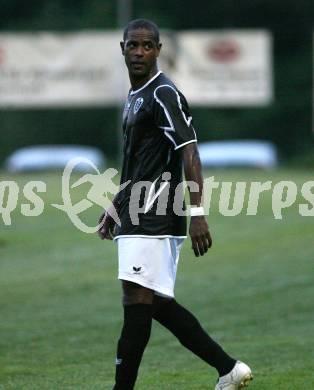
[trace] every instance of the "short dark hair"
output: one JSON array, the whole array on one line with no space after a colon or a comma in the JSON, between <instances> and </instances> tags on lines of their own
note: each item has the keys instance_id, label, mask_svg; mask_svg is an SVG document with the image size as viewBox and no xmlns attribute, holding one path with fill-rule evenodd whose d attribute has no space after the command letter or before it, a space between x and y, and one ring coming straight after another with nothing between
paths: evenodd
<instances>
[{"instance_id":1,"label":"short dark hair","mask_svg":"<svg viewBox=\"0 0 314 390\"><path fill-rule=\"evenodd\" d=\"M123 40L125 41L127 38L128 32L133 30L142 29L146 29L152 32L156 44L159 44L160 35L158 26L153 22L149 20L145 19L136 19L131 21L126 25L126 26L123 33Z\"/></svg>"}]
</instances>

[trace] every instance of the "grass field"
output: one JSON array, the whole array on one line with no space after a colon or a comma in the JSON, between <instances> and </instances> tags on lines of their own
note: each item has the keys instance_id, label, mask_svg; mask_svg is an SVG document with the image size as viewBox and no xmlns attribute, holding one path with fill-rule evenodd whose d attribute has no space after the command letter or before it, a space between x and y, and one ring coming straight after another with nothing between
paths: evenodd
<instances>
[{"instance_id":1,"label":"grass field","mask_svg":"<svg viewBox=\"0 0 314 390\"><path fill-rule=\"evenodd\" d=\"M0 389L51 390L112 389L116 343L121 328L120 283L116 280L117 256L115 244L100 241L96 235L87 235L75 229L65 214L48 205L61 202L60 175L52 174L8 177L2 173L1 180L16 180L21 187L29 180L46 180L48 193L42 195L46 205L43 215L31 218L22 216L18 208L12 215L12 226L4 227L1 220L0 241ZM252 390L314 390L314 217L300 217L297 205L284 211L282 220L274 220L269 196L262 196L258 216L246 216L244 212L235 217L223 217L219 213L215 196L212 213L208 218L214 242L213 248L205 258L194 259L187 239L182 253L177 282L176 293L177 300L195 313L209 333L234 355L249 363L254 370L255 378L251 386ZM145 353L136 390L188 390L213 389L217 374L188 352L165 330L154 324L151 340ZM217 180L267 181L294 180L299 186L306 181L314 179L309 171L278 170L269 172L250 170L213 171ZM85 217L91 224L101 211L95 206L89 210ZM75 195L79 199L83 199L89 185L83 185ZM19 201L26 203L22 194Z\"/></svg>"}]
</instances>

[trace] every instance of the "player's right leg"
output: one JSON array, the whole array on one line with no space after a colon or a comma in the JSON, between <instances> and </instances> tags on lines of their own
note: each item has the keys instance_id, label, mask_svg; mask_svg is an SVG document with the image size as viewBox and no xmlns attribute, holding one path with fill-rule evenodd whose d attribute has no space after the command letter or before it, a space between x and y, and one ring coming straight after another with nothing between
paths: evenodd
<instances>
[{"instance_id":1,"label":"player's right leg","mask_svg":"<svg viewBox=\"0 0 314 390\"><path fill-rule=\"evenodd\" d=\"M149 340L151 330L152 314L153 291L132 282L122 280L123 292L124 322L120 338L118 344L116 362L116 370L114 390L132 390L135 384L140 363L146 346Z\"/></svg>"}]
</instances>

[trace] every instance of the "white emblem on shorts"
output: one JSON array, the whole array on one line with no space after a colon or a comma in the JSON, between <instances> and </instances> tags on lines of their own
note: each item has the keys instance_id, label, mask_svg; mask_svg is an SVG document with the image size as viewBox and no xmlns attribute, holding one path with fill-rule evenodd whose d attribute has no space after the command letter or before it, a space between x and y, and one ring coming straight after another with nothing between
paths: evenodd
<instances>
[{"instance_id":1,"label":"white emblem on shorts","mask_svg":"<svg viewBox=\"0 0 314 390\"><path fill-rule=\"evenodd\" d=\"M137 99L136 99L133 110L134 114L136 114L138 112L144 101L145 100L141 97Z\"/></svg>"}]
</instances>

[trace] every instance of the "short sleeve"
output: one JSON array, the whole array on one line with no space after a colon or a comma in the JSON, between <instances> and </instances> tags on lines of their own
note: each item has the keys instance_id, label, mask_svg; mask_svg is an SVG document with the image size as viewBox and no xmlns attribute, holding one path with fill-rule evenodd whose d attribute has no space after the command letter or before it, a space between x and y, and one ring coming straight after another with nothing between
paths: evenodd
<instances>
[{"instance_id":1,"label":"short sleeve","mask_svg":"<svg viewBox=\"0 0 314 390\"><path fill-rule=\"evenodd\" d=\"M154 120L157 127L164 131L165 136L172 142L175 150L185 145L193 142L197 142L196 134L192 124L192 117L189 112L188 105L184 96L180 93L171 85L161 85L156 88L154 92Z\"/></svg>"}]
</instances>

